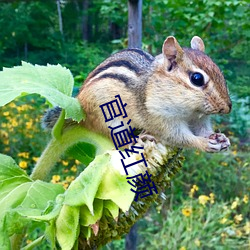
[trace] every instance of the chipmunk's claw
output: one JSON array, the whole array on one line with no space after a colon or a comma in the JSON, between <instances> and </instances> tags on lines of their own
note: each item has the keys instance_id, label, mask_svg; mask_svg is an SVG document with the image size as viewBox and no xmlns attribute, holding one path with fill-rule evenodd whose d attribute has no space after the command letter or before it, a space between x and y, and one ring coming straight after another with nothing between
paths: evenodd
<instances>
[{"instance_id":1,"label":"chipmunk's claw","mask_svg":"<svg viewBox=\"0 0 250 250\"><path fill-rule=\"evenodd\" d=\"M215 134L211 134L208 139L209 146L207 147L210 148L206 151L211 152L215 152L226 151L230 146L230 142L229 140L224 134L220 133L213 133Z\"/></svg>"}]
</instances>

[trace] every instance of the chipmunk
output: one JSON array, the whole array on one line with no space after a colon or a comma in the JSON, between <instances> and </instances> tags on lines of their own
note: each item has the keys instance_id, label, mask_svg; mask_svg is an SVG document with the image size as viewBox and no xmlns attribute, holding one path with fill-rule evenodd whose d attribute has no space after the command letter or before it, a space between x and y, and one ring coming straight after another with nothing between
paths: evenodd
<instances>
[{"instance_id":1,"label":"chipmunk","mask_svg":"<svg viewBox=\"0 0 250 250\"><path fill-rule=\"evenodd\" d=\"M225 80L219 68L204 52L205 48L203 41L200 37L194 36L191 41L191 48L182 48L174 36L168 36L164 42L162 48L162 54L155 57L139 49L126 49L112 55L93 70L88 76L77 97L86 113L86 120L82 123L85 127L110 137L110 128L121 124L123 117L117 117L106 123L100 105L112 101L116 95L120 95L122 102L127 103L126 110L128 117L131 121L130 126L144 131L163 144L180 147L191 147L208 152L218 152L226 149L231 145L228 139L223 133L214 133L210 120L210 114L226 114L230 112L232 106Z\"/></svg>"}]
</instances>

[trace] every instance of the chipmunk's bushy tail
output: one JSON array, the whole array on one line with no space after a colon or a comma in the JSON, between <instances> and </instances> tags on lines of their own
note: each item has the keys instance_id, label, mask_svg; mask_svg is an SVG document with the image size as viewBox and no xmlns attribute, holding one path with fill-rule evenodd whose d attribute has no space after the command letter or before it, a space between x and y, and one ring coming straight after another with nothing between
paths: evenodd
<instances>
[{"instance_id":1,"label":"chipmunk's bushy tail","mask_svg":"<svg viewBox=\"0 0 250 250\"><path fill-rule=\"evenodd\" d=\"M41 120L42 128L46 130L51 130L53 128L57 121L61 113L61 109L62 110L60 107L56 106L56 107L49 109L46 111L45 111L44 115Z\"/></svg>"}]
</instances>

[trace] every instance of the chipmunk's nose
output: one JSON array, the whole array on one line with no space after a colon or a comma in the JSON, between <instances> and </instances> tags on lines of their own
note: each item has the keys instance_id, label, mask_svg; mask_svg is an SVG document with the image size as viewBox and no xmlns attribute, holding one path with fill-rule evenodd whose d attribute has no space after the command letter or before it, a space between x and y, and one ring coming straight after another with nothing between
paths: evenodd
<instances>
[{"instance_id":1,"label":"chipmunk's nose","mask_svg":"<svg viewBox=\"0 0 250 250\"><path fill-rule=\"evenodd\" d=\"M232 103L230 100L224 107L219 110L219 113L223 114L227 114L230 113L230 112L232 108Z\"/></svg>"}]
</instances>

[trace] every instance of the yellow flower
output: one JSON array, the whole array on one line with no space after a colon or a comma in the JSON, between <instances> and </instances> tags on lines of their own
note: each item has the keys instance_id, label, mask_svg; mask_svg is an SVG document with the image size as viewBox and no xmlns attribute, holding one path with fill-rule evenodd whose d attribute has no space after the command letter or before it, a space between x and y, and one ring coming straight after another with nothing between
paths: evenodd
<instances>
[{"instance_id":1,"label":"yellow flower","mask_svg":"<svg viewBox=\"0 0 250 250\"><path fill-rule=\"evenodd\" d=\"M31 129L33 125L33 121L31 120L27 122L26 123L26 127L27 129Z\"/></svg>"},{"instance_id":2,"label":"yellow flower","mask_svg":"<svg viewBox=\"0 0 250 250\"><path fill-rule=\"evenodd\" d=\"M3 112L4 117L5 116L9 116L9 112L8 111L4 111L6 112Z\"/></svg>"},{"instance_id":3,"label":"yellow flower","mask_svg":"<svg viewBox=\"0 0 250 250\"><path fill-rule=\"evenodd\" d=\"M227 165L228 167L228 163L226 162L221 162L221 165L226 167Z\"/></svg>"},{"instance_id":4,"label":"yellow flower","mask_svg":"<svg viewBox=\"0 0 250 250\"><path fill-rule=\"evenodd\" d=\"M63 186L66 191L67 187L68 189L69 183L65 182L64 181Z\"/></svg>"},{"instance_id":5,"label":"yellow flower","mask_svg":"<svg viewBox=\"0 0 250 250\"><path fill-rule=\"evenodd\" d=\"M210 199L210 203L212 204L216 201L214 201L215 197L214 193L210 193L209 195Z\"/></svg>"},{"instance_id":6,"label":"yellow flower","mask_svg":"<svg viewBox=\"0 0 250 250\"><path fill-rule=\"evenodd\" d=\"M227 234L223 232L222 234L221 232L221 237L223 238L227 237Z\"/></svg>"},{"instance_id":7,"label":"yellow flower","mask_svg":"<svg viewBox=\"0 0 250 250\"><path fill-rule=\"evenodd\" d=\"M184 208L182 210L182 214L187 217L189 217L192 213L192 209L189 207Z\"/></svg>"},{"instance_id":8,"label":"yellow flower","mask_svg":"<svg viewBox=\"0 0 250 250\"><path fill-rule=\"evenodd\" d=\"M76 165L74 165L71 167L71 171L76 172L77 172L77 168Z\"/></svg>"},{"instance_id":9,"label":"yellow flower","mask_svg":"<svg viewBox=\"0 0 250 250\"><path fill-rule=\"evenodd\" d=\"M233 150L235 151L232 151L232 153L234 156L237 155L237 150Z\"/></svg>"},{"instance_id":10,"label":"yellow flower","mask_svg":"<svg viewBox=\"0 0 250 250\"><path fill-rule=\"evenodd\" d=\"M234 218L235 223L238 224L243 220L243 218L242 214L238 214L240 215L235 215Z\"/></svg>"},{"instance_id":11,"label":"yellow flower","mask_svg":"<svg viewBox=\"0 0 250 250\"><path fill-rule=\"evenodd\" d=\"M20 163L19 161L19 165L22 169L26 169L28 167L28 163L25 161L21 161Z\"/></svg>"},{"instance_id":12,"label":"yellow flower","mask_svg":"<svg viewBox=\"0 0 250 250\"><path fill-rule=\"evenodd\" d=\"M189 196L192 198L195 192L199 190L199 187L197 185L193 185L189 193Z\"/></svg>"},{"instance_id":13,"label":"yellow flower","mask_svg":"<svg viewBox=\"0 0 250 250\"><path fill-rule=\"evenodd\" d=\"M21 152L17 154L19 155L17 156L25 158L29 158L29 152Z\"/></svg>"},{"instance_id":14,"label":"yellow flower","mask_svg":"<svg viewBox=\"0 0 250 250\"><path fill-rule=\"evenodd\" d=\"M186 250L186 247L182 246L179 250Z\"/></svg>"},{"instance_id":15,"label":"yellow flower","mask_svg":"<svg viewBox=\"0 0 250 250\"><path fill-rule=\"evenodd\" d=\"M244 203L247 204L249 200L249 199L248 195L244 195L243 200Z\"/></svg>"},{"instance_id":16,"label":"yellow flower","mask_svg":"<svg viewBox=\"0 0 250 250\"><path fill-rule=\"evenodd\" d=\"M231 209L235 209L239 204L239 199L237 196L235 200L232 204L231 207Z\"/></svg>"},{"instance_id":17,"label":"yellow flower","mask_svg":"<svg viewBox=\"0 0 250 250\"><path fill-rule=\"evenodd\" d=\"M58 183L59 182L61 178L60 175L53 175L52 178L51 182L54 183Z\"/></svg>"},{"instance_id":18,"label":"yellow flower","mask_svg":"<svg viewBox=\"0 0 250 250\"><path fill-rule=\"evenodd\" d=\"M67 182L71 182L76 178L73 176L67 176L66 179Z\"/></svg>"},{"instance_id":19,"label":"yellow flower","mask_svg":"<svg viewBox=\"0 0 250 250\"><path fill-rule=\"evenodd\" d=\"M197 247L200 247L201 243L199 239L197 237L197 240L196 238L194 242Z\"/></svg>"},{"instance_id":20,"label":"yellow flower","mask_svg":"<svg viewBox=\"0 0 250 250\"><path fill-rule=\"evenodd\" d=\"M204 206L210 199L208 196L204 195L200 195L198 198L200 204L202 204Z\"/></svg>"},{"instance_id":21,"label":"yellow flower","mask_svg":"<svg viewBox=\"0 0 250 250\"><path fill-rule=\"evenodd\" d=\"M39 157L32 157L33 161L36 162L38 161Z\"/></svg>"},{"instance_id":22,"label":"yellow flower","mask_svg":"<svg viewBox=\"0 0 250 250\"><path fill-rule=\"evenodd\" d=\"M17 127L18 125L17 121L15 119L11 121L12 128L13 127Z\"/></svg>"},{"instance_id":23,"label":"yellow flower","mask_svg":"<svg viewBox=\"0 0 250 250\"><path fill-rule=\"evenodd\" d=\"M236 230L236 236L241 237L242 235L242 234L241 230Z\"/></svg>"},{"instance_id":24,"label":"yellow flower","mask_svg":"<svg viewBox=\"0 0 250 250\"><path fill-rule=\"evenodd\" d=\"M79 165L80 164L82 163L78 160L75 160L75 164Z\"/></svg>"},{"instance_id":25,"label":"yellow flower","mask_svg":"<svg viewBox=\"0 0 250 250\"><path fill-rule=\"evenodd\" d=\"M225 224L226 223L228 219L224 217L224 219L223 217L220 221L220 224Z\"/></svg>"},{"instance_id":26,"label":"yellow flower","mask_svg":"<svg viewBox=\"0 0 250 250\"><path fill-rule=\"evenodd\" d=\"M245 234L250 234L250 222L249 221L247 222L246 223L244 227L244 231L247 233Z\"/></svg>"},{"instance_id":27,"label":"yellow flower","mask_svg":"<svg viewBox=\"0 0 250 250\"><path fill-rule=\"evenodd\" d=\"M69 163L66 161L62 160L62 164L65 166L68 166Z\"/></svg>"}]
</instances>

